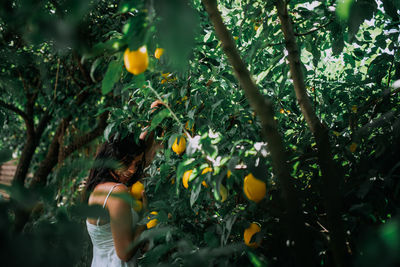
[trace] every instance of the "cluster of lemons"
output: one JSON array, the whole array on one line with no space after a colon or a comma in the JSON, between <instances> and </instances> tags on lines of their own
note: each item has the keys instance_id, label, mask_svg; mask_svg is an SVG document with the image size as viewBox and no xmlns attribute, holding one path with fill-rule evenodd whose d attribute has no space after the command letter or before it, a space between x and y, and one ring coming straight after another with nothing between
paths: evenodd
<instances>
[{"instance_id":1,"label":"cluster of lemons","mask_svg":"<svg viewBox=\"0 0 400 267\"><path fill-rule=\"evenodd\" d=\"M264 198L266 194L266 183L256 178L250 172L244 179L243 191L248 199L256 203L260 202ZM256 223L253 222L244 232L244 241L247 246L254 248L258 247L260 244L260 242L251 242L252 236L257 233L261 231L260 226Z\"/></svg>"},{"instance_id":2,"label":"cluster of lemons","mask_svg":"<svg viewBox=\"0 0 400 267\"><path fill-rule=\"evenodd\" d=\"M138 49L133 51L131 51L128 47L125 51L124 56L124 64L128 72L129 72L135 75L138 75L144 72L148 67L149 61L148 54L146 46L143 46ZM172 76L172 74L168 72L169 73L161 73L161 84L172 82L177 80L177 78ZM163 54L165 50L162 48L157 48L154 53L154 57L159 60Z\"/></svg>"},{"instance_id":3,"label":"cluster of lemons","mask_svg":"<svg viewBox=\"0 0 400 267\"><path fill-rule=\"evenodd\" d=\"M140 212L142 209L143 205L141 199L142 201L142 193L145 189L143 184L139 181L136 182L136 183L132 185L130 189L130 193L133 197L134 199L133 203L133 207L136 212ZM158 213L156 211L152 211L148 217L147 219L149 220L147 224L146 225L148 229L155 227L158 223L158 220L154 218Z\"/></svg>"}]
</instances>

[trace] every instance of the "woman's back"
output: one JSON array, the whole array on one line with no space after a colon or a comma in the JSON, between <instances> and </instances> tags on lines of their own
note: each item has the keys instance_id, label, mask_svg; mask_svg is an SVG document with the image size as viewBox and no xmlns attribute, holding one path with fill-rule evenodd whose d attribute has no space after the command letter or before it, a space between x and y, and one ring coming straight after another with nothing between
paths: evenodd
<instances>
[{"instance_id":1,"label":"woman's back","mask_svg":"<svg viewBox=\"0 0 400 267\"><path fill-rule=\"evenodd\" d=\"M117 255L112 234L110 222L103 220L90 218L86 221L87 229L93 245L93 254L92 267L102 266L107 267L126 267L137 266L136 261L136 255L126 262L121 260ZM111 195L113 190L118 186L125 186L120 183L103 183L105 184L98 185L89 198L89 205L102 205L104 209ZM138 221L138 215L132 209L132 220L134 226Z\"/></svg>"}]
</instances>

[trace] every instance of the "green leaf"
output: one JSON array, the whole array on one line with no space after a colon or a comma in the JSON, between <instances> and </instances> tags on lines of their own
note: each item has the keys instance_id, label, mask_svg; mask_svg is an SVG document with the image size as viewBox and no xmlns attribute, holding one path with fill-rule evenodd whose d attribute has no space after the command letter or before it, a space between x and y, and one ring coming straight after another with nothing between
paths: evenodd
<instances>
[{"instance_id":1,"label":"green leaf","mask_svg":"<svg viewBox=\"0 0 400 267\"><path fill-rule=\"evenodd\" d=\"M194 203L195 203L199 196L199 194L201 190L201 186L202 185L198 184L197 185L196 184L191 192L190 201L190 206L192 207Z\"/></svg>"},{"instance_id":2,"label":"green leaf","mask_svg":"<svg viewBox=\"0 0 400 267\"><path fill-rule=\"evenodd\" d=\"M219 243L218 242L218 238L217 240L216 235L214 231L208 231L204 233L204 239L208 246L209 247L214 248L218 247Z\"/></svg>"},{"instance_id":3,"label":"green leaf","mask_svg":"<svg viewBox=\"0 0 400 267\"><path fill-rule=\"evenodd\" d=\"M151 131L157 127L163 120L171 115L169 110L165 108L164 108L155 115L151 122L151 127L150 125L149 131Z\"/></svg>"},{"instance_id":4,"label":"green leaf","mask_svg":"<svg viewBox=\"0 0 400 267\"><path fill-rule=\"evenodd\" d=\"M138 49L145 44L145 38L147 30L146 26L145 28L146 14L143 12L137 12L134 17L130 17L130 18L123 28L123 32L127 38L127 40L128 46L131 51L134 51Z\"/></svg>"},{"instance_id":5,"label":"green leaf","mask_svg":"<svg viewBox=\"0 0 400 267\"><path fill-rule=\"evenodd\" d=\"M211 143L211 139L209 137L205 137L207 138L201 140L202 149L209 155L213 158L215 158L218 154L218 147L212 144Z\"/></svg>"},{"instance_id":6,"label":"green leaf","mask_svg":"<svg viewBox=\"0 0 400 267\"><path fill-rule=\"evenodd\" d=\"M397 3L397 5L400 6L400 1L396 0L382 0L383 5L384 9L387 14L388 15L395 21L399 20L399 15L397 14L398 10L398 7L395 6L396 1Z\"/></svg>"},{"instance_id":7,"label":"green leaf","mask_svg":"<svg viewBox=\"0 0 400 267\"><path fill-rule=\"evenodd\" d=\"M146 82L145 75L142 73L138 75L134 75L133 79L132 79L135 86L136 87L141 89L142 90L143 90L143 86L144 86Z\"/></svg>"},{"instance_id":8,"label":"green leaf","mask_svg":"<svg viewBox=\"0 0 400 267\"><path fill-rule=\"evenodd\" d=\"M374 14L377 9L377 5L375 0L359 0L354 3L351 7L348 23L348 27L349 43L353 42L361 24L366 20L372 19Z\"/></svg>"},{"instance_id":9,"label":"green leaf","mask_svg":"<svg viewBox=\"0 0 400 267\"><path fill-rule=\"evenodd\" d=\"M143 2L138 0L124 0L119 3L119 11L120 13L135 12L137 9L142 8L143 4Z\"/></svg>"},{"instance_id":10,"label":"green leaf","mask_svg":"<svg viewBox=\"0 0 400 267\"><path fill-rule=\"evenodd\" d=\"M91 66L90 72L90 76L93 82L97 82L94 75L96 69L100 64L102 62L102 58L97 58L93 63Z\"/></svg>"},{"instance_id":11,"label":"green leaf","mask_svg":"<svg viewBox=\"0 0 400 267\"><path fill-rule=\"evenodd\" d=\"M348 18L350 14L351 7L353 3L354 0L338 0L337 2L336 13L339 18L345 21L347 21Z\"/></svg>"},{"instance_id":12,"label":"green leaf","mask_svg":"<svg viewBox=\"0 0 400 267\"><path fill-rule=\"evenodd\" d=\"M364 51L360 49L355 49L353 52L355 56L361 59L362 59L364 55Z\"/></svg>"},{"instance_id":13,"label":"green leaf","mask_svg":"<svg viewBox=\"0 0 400 267\"><path fill-rule=\"evenodd\" d=\"M107 140L109 140L110 134L111 134L113 129L115 125L115 122L111 123L106 127L106 128L104 132L104 138Z\"/></svg>"},{"instance_id":14,"label":"green leaf","mask_svg":"<svg viewBox=\"0 0 400 267\"><path fill-rule=\"evenodd\" d=\"M261 260L257 255L252 252L248 250L246 251L251 263L252 263L254 267L263 267L267 266L267 263Z\"/></svg>"},{"instance_id":15,"label":"green leaf","mask_svg":"<svg viewBox=\"0 0 400 267\"><path fill-rule=\"evenodd\" d=\"M119 59L111 61L108 67L105 75L102 82L102 94L105 95L112 91L114 84L120 79L122 72L122 57L119 58Z\"/></svg>"},{"instance_id":16,"label":"green leaf","mask_svg":"<svg viewBox=\"0 0 400 267\"><path fill-rule=\"evenodd\" d=\"M141 266L153 266L157 265L158 262L161 257L171 249L174 245L175 244L160 244L144 254L143 259L142 257L139 261Z\"/></svg>"},{"instance_id":17,"label":"green leaf","mask_svg":"<svg viewBox=\"0 0 400 267\"><path fill-rule=\"evenodd\" d=\"M332 50L334 55L338 55L343 51L344 45L343 31L342 27L339 22L335 21L333 21L329 26L329 27L331 30L331 36L330 34L332 45Z\"/></svg>"}]
</instances>

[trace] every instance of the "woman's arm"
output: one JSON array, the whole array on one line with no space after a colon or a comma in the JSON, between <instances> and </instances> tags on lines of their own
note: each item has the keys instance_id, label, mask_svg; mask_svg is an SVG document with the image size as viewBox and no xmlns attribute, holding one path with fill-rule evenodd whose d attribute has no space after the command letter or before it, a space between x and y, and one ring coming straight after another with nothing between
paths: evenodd
<instances>
[{"instance_id":1,"label":"woman's arm","mask_svg":"<svg viewBox=\"0 0 400 267\"><path fill-rule=\"evenodd\" d=\"M120 185L115 188L111 196L107 202L107 206L110 216L110 221L112 234L115 248L117 256L123 261L129 261L139 248L140 243L133 247L132 248L132 244L139 238L141 233L146 229L140 226L134 228L133 222L130 201L129 202L130 197L127 186Z\"/></svg>"}]
</instances>

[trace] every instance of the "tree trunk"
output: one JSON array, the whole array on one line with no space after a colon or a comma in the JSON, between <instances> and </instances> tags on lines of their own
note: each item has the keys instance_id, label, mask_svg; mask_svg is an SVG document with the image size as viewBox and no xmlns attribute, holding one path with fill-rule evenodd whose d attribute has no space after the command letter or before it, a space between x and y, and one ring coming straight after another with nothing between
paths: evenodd
<instances>
[{"instance_id":1,"label":"tree trunk","mask_svg":"<svg viewBox=\"0 0 400 267\"><path fill-rule=\"evenodd\" d=\"M51 118L46 112L41 119L36 129L37 130L32 130L26 132L28 136L19 160L16 171L13 178L13 184L17 184L24 187L25 182L29 169L32 158L36 149L39 144L41 137Z\"/></svg>"},{"instance_id":2,"label":"tree trunk","mask_svg":"<svg viewBox=\"0 0 400 267\"><path fill-rule=\"evenodd\" d=\"M28 173L30 164L35 151L38 144L36 141L37 138L28 135L27 139L21 154L13 180L13 185L17 185L24 186L24 184L27 174Z\"/></svg>"},{"instance_id":3,"label":"tree trunk","mask_svg":"<svg viewBox=\"0 0 400 267\"><path fill-rule=\"evenodd\" d=\"M340 184L343 179L343 175L340 169L333 160L329 139L328 130L320 121L316 115L312 106L306 90L303 74L301 69L300 52L296 42L295 36L288 12L286 2L281 0L275 2L284 35L290 68L290 72L293 80L294 88L299 105L306 121L315 139L318 151L318 159L323 178L323 185L322 192L327 212L328 224L331 240L331 248L336 266L346 266L346 253L345 239L342 220L341 219L341 207Z\"/></svg>"},{"instance_id":4,"label":"tree trunk","mask_svg":"<svg viewBox=\"0 0 400 267\"><path fill-rule=\"evenodd\" d=\"M64 131L62 130L67 128L70 122L71 118L70 117L62 120L58 127L51 143L47 154L44 160L40 163L39 167L36 172L29 187L31 189L36 189L45 186L47 182L47 177L51 172L54 167L58 164L58 157L60 150L60 146L59 142L60 138ZM66 157L70 155L78 149L94 140L96 138L102 135L107 125L107 119L109 114L108 110L100 115L99 121L97 127L92 130L84 135L77 137L73 143L68 147L64 151ZM30 216L31 210L22 209L18 209L16 213L15 227L16 231L20 232L28 221Z\"/></svg>"},{"instance_id":5,"label":"tree trunk","mask_svg":"<svg viewBox=\"0 0 400 267\"><path fill-rule=\"evenodd\" d=\"M202 0L210 19L214 26L217 36L221 41L222 47L229 61L233 67L236 76L251 106L259 117L262 124L262 133L264 138L268 143L268 148L271 154L274 171L277 177L281 187L287 210L288 222L287 226L290 237L294 240L294 249L296 260L299 266L310 266L314 265L311 258L310 248L312 248L311 241L307 235L301 205L301 200L298 198L296 190L291 180L293 179L289 173L290 168L287 163L284 146L275 121L272 103L262 95L252 79L248 70L241 58L234 42L232 36L223 23L221 16L217 8L217 4L215 0Z\"/></svg>"}]
</instances>

